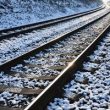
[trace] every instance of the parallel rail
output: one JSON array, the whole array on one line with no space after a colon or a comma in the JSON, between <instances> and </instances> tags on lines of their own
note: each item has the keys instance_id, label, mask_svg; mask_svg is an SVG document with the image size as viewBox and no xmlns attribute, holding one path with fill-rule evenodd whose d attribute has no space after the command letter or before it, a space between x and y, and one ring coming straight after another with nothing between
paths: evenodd
<instances>
[{"instance_id":1,"label":"parallel rail","mask_svg":"<svg viewBox=\"0 0 110 110\"><path fill-rule=\"evenodd\" d=\"M30 32L34 30L43 28L48 26L53 25L57 23L63 22L69 20L79 17L92 13L93 13L105 8L104 6L101 6L97 8L89 11L76 14L63 17L54 19L41 22L30 24L21 26L8 29L0 30L0 40L2 40L6 38L11 38L9 37L20 35L18 34L23 34L27 32Z\"/></svg>"},{"instance_id":2,"label":"parallel rail","mask_svg":"<svg viewBox=\"0 0 110 110\"><path fill-rule=\"evenodd\" d=\"M26 106L25 110L35 110L37 107L37 110L44 110L44 109L46 105L47 104L56 93L56 91L54 91L54 94L53 91L55 88L53 87L55 87L60 90L61 86L65 84L69 79L70 78L65 79L65 76L66 78L69 74L70 76L73 74L70 74L73 68L77 69L79 65L78 65L80 61L78 57L76 60L69 65L69 67L67 67L62 73L61 71L61 75L59 75L56 79L56 76L52 77L38 77L24 76L20 75L23 77L26 77L32 79L30 78L34 79L33 78L45 80L47 79L48 80L55 80L44 90L40 89L36 90L28 89L9 88L5 86L0 87L0 92L2 92L6 90L12 93L23 94L31 95L32 94L38 95L38 97L27 107ZM1 65L0 66L0 71L8 71L12 66L16 66L15 65L23 62L23 60L29 58L29 57L34 55L38 52L51 46L57 42L76 32L93 23L98 20L107 15L109 12L107 13L101 17L95 20L90 22L91 23L86 24L83 26L82 26L74 31L70 31L66 33L59 36L55 39L37 48L32 50L29 52L23 55L16 58ZM5 110L23 110L23 108L13 108L1 107L0 109ZM49 93L51 93L54 95L49 95ZM58 84L60 83L60 84L58 87L57 84ZM105 28L104 33L106 30ZM82 58L81 56L80 60ZM47 93L48 94L48 98L47 95ZM40 106L41 104L42 106L42 107ZM103 33L100 35L101 36ZM75 62L77 61L78 63ZM95 40L94 42L96 42ZM41 94L39 95L37 94ZM44 100L45 98L45 102Z\"/></svg>"},{"instance_id":3,"label":"parallel rail","mask_svg":"<svg viewBox=\"0 0 110 110\"><path fill-rule=\"evenodd\" d=\"M104 37L109 30L110 32L110 25L108 25L100 35L85 49L75 60L71 62L69 66L62 71L61 73L49 86L39 95L38 96L27 108L24 109L27 110L45 110L47 105L48 105L48 104L54 97L55 96L59 96L61 88L69 81L70 81L74 73L82 67L82 63L86 60L87 56L91 54L96 48L97 44L99 44L102 39L103 37L104 39Z\"/></svg>"},{"instance_id":4,"label":"parallel rail","mask_svg":"<svg viewBox=\"0 0 110 110\"><path fill-rule=\"evenodd\" d=\"M52 40L38 47L33 49L26 53L22 55L10 60L10 61L5 62L5 63L0 65L0 70L4 70L8 69L13 66L14 66L18 63L19 63L28 58L31 56L32 56L38 52L43 50L44 49L45 49L51 46L61 40L65 38L70 35L71 35L76 32L91 24L99 20L108 14L109 12L99 18L90 22L89 23L82 26L81 26L75 30L71 30L67 32L62 34L63 35L56 36L55 39Z\"/></svg>"}]
</instances>

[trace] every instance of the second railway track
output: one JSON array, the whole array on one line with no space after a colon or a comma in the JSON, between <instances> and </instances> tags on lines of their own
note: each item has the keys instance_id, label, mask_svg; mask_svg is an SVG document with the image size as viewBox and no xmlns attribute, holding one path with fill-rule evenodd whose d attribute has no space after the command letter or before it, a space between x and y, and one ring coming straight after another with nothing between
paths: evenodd
<instances>
[{"instance_id":1,"label":"second railway track","mask_svg":"<svg viewBox=\"0 0 110 110\"><path fill-rule=\"evenodd\" d=\"M27 33L32 31L38 29L50 26L51 25L53 25L61 22L65 22L65 21L80 17L82 16L96 12L105 8L104 6L101 6L97 8L89 11L76 14L67 16L65 17L58 18L54 19L41 22L30 24L16 27L8 29L0 30L0 40L7 38L9 38L13 36L18 36L16 35Z\"/></svg>"},{"instance_id":2,"label":"second railway track","mask_svg":"<svg viewBox=\"0 0 110 110\"><path fill-rule=\"evenodd\" d=\"M34 48L40 47L45 45L46 44L47 46L47 43L50 44L53 42L60 40L66 34L72 33L74 31L79 29L84 26L94 22L98 20L99 19L103 18L105 16L109 13L109 9L107 10L101 10L101 12L97 12L97 15L95 12L94 16L91 17L90 15L83 17L81 17L81 19L85 19L80 21L80 19L73 21L75 20L73 20L67 23L64 23L60 25L52 27L45 28L45 29L41 31L41 30L34 33L30 33L25 35L20 35L16 37L17 36L7 39L3 39L5 40L0 41L0 62L1 64L5 63L5 62L15 58L32 50L34 50ZM75 25L75 22L79 22L77 23Z\"/></svg>"},{"instance_id":3,"label":"second railway track","mask_svg":"<svg viewBox=\"0 0 110 110\"><path fill-rule=\"evenodd\" d=\"M17 58L0 66L0 92L1 99L0 100L0 109L3 110L21 110L25 108L31 102L50 84L57 76L61 74L60 72L73 60L100 34L100 32L104 30L109 22L109 19L106 23L102 23L106 21L109 15L106 15L105 17L99 20L94 22L93 24L91 23L83 28L79 28L82 30L78 30L73 33L69 34L68 34L59 41L51 43L51 45L45 45L43 48L37 49L28 53L23 56ZM33 107L37 107L35 106L33 104L32 110L36 110ZM31 109L30 105L27 109ZM38 106L37 110L40 110Z\"/></svg>"}]
</instances>

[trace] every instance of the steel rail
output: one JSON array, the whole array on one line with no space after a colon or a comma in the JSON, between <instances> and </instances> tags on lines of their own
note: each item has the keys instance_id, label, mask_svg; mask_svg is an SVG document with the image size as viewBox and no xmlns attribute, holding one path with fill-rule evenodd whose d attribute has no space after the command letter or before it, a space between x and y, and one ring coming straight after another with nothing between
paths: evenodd
<instances>
[{"instance_id":1,"label":"steel rail","mask_svg":"<svg viewBox=\"0 0 110 110\"><path fill-rule=\"evenodd\" d=\"M8 29L0 30L0 35L1 33L0 37L0 41L1 40L12 37L12 36L16 36L20 34L23 34L27 32L30 32L36 29L40 29L48 26L53 25L57 23L63 22L69 20L79 17L89 14L93 13L105 8L105 6L101 6L97 8L89 11L76 14L63 17L54 19L41 22L30 24L16 27Z\"/></svg>"},{"instance_id":2,"label":"steel rail","mask_svg":"<svg viewBox=\"0 0 110 110\"><path fill-rule=\"evenodd\" d=\"M46 87L44 91L39 94L35 100L28 106L23 110L45 110L47 105L54 97L55 96L59 96L61 88L69 81L70 81L73 75L77 70L81 68L84 61L86 60L87 56L91 54L96 48L96 47L104 37L109 30L110 32L110 24L109 24L91 44L74 60L67 66L67 69L66 67L56 79L55 77L55 79L50 85Z\"/></svg>"},{"instance_id":3,"label":"steel rail","mask_svg":"<svg viewBox=\"0 0 110 110\"><path fill-rule=\"evenodd\" d=\"M0 71L3 71L7 69L7 70L11 67L16 65L16 64L20 63L24 60L35 54L40 51L42 51L42 50L47 48L51 46L61 40L65 38L70 35L71 35L76 32L93 23L97 21L107 15L109 12L99 18L92 21L82 26L81 26L75 30L71 30L58 36L56 36L56 38L50 41L49 42L42 45L36 48L35 48L28 52L20 56L15 57L17 58L11 59L11 60L4 63L0 65Z\"/></svg>"}]
</instances>

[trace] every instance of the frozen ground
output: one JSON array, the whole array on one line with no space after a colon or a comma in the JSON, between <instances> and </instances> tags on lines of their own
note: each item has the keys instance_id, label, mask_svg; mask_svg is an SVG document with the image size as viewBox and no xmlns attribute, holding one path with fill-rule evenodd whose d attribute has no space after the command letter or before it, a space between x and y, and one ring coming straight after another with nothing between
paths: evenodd
<instances>
[{"instance_id":1,"label":"frozen ground","mask_svg":"<svg viewBox=\"0 0 110 110\"><path fill-rule=\"evenodd\" d=\"M54 102L51 102L48 107L48 110L110 110L110 32L103 40L98 47L98 49L91 55L87 57L90 59L86 62L84 62L83 67L82 69L76 72L75 77L73 80L64 87L64 93L62 98L56 98L55 97ZM77 101L74 99L78 99Z\"/></svg>"},{"instance_id":2,"label":"frozen ground","mask_svg":"<svg viewBox=\"0 0 110 110\"><path fill-rule=\"evenodd\" d=\"M17 37L13 37L9 39L4 40L0 42L0 62L1 64L9 60L27 52L32 49L42 45L43 44L51 40L60 34L65 33L65 32L73 30L80 26L81 26L101 16L105 14L105 11L106 11L107 14L107 10L103 10L102 11L94 13L94 14L89 15L82 17L81 17L78 19L71 20L65 23L63 23L53 26L40 30L34 31L30 33L28 33L25 35L20 35L16 38Z\"/></svg>"},{"instance_id":3,"label":"frozen ground","mask_svg":"<svg viewBox=\"0 0 110 110\"><path fill-rule=\"evenodd\" d=\"M102 4L101 0L90 1L88 0L64 0L66 1L60 0L52 0L54 1L48 0L24 0L26 1L20 0L0 0L0 29L8 28L22 25L32 23L41 21L50 19L57 18L59 17L68 15L77 13L82 12L96 8Z\"/></svg>"}]
</instances>

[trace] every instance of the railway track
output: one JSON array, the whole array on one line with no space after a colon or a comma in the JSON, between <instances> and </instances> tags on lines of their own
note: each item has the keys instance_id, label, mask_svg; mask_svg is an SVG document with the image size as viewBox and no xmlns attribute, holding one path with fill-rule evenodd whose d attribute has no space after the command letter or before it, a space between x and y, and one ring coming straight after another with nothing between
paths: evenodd
<instances>
[{"instance_id":1,"label":"railway track","mask_svg":"<svg viewBox=\"0 0 110 110\"><path fill-rule=\"evenodd\" d=\"M110 25L108 25L104 30L80 55L68 65L68 67L63 70L59 76L38 96L25 110L73 110L109 110L110 108L110 89L109 91L110 83L110 65L109 67L110 61ZM48 103L51 101L52 101L50 104ZM48 104L48 109L47 107ZM53 99L54 97L54 101Z\"/></svg>"},{"instance_id":2,"label":"railway track","mask_svg":"<svg viewBox=\"0 0 110 110\"><path fill-rule=\"evenodd\" d=\"M45 43L55 41L52 39L57 39L61 38L61 36L65 35L65 34L73 32L73 31L78 29L78 28L82 27L87 24L94 21L96 19L100 19L105 16L109 13L109 9L104 10L106 9L104 9L99 12L97 12L91 15L91 14L78 18L78 21L77 19L72 20L52 26L42 29L36 30L35 32L31 32L26 34L21 34L16 37L17 36L11 37L13 38L8 38L1 41L0 42L0 65L6 62L19 56L28 52L33 49L44 45Z\"/></svg>"},{"instance_id":3,"label":"railway track","mask_svg":"<svg viewBox=\"0 0 110 110\"><path fill-rule=\"evenodd\" d=\"M48 110L110 110L110 65L110 25L109 25L83 52L65 69L62 73L44 93L36 99L36 103L33 104L36 109L41 110L41 109L44 110L43 104L44 105L46 109L46 100L48 100L46 96L50 96L50 100L52 101L49 105L48 108ZM60 89L65 82L67 83L63 88L62 90ZM56 97L54 100L54 101L51 99L51 95L53 95L52 97ZM33 109L33 106L32 108L30 107L29 109ZM42 101L43 101L43 103L39 103ZM38 106L38 104L40 105L42 106ZM55 95L56 93L56 96L53 96ZM44 98L43 99L43 100L40 99Z\"/></svg>"},{"instance_id":4,"label":"railway track","mask_svg":"<svg viewBox=\"0 0 110 110\"><path fill-rule=\"evenodd\" d=\"M47 90L52 83L51 83L57 76L57 78L62 74L61 71L68 66L69 62L70 62L76 58L76 56L80 54L97 36L106 26L109 22L109 21L104 24L103 23L101 24L102 19L105 20L110 15L108 15L103 18L92 22L88 24L73 32L69 32L61 36L61 38L57 38L57 39L38 48L33 50L32 51L14 59L1 65L0 66L0 90L1 92L0 97L1 95L0 104L0 109L3 110L21 110L25 109L26 106L29 105L26 109L32 109L36 106L37 108L36 104L33 104L36 100L37 95L39 97ZM44 109L39 108L40 106L36 109L41 110L39 109L43 110ZM32 102L32 104L28 104L31 102Z\"/></svg>"},{"instance_id":5,"label":"railway track","mask_svg":"<svg viewBox=\"0 0 110 110\"><path fill-rule=\"evenodd\" d=\"M8 29L0 30L0 40L2 40L6 38L9 38L13 36L18 36L20 34L28 33L34 30L39 29L50 26L51 25L57 24L58 23L65 22L65 21L80 17L82 16L96 12L105 8L104 6L101 6L97 8L89 11L76 14L72 15L71 15L64 17L59 18L45 21L31 24L21 26Z\"/></svg>"}]
</instances>

